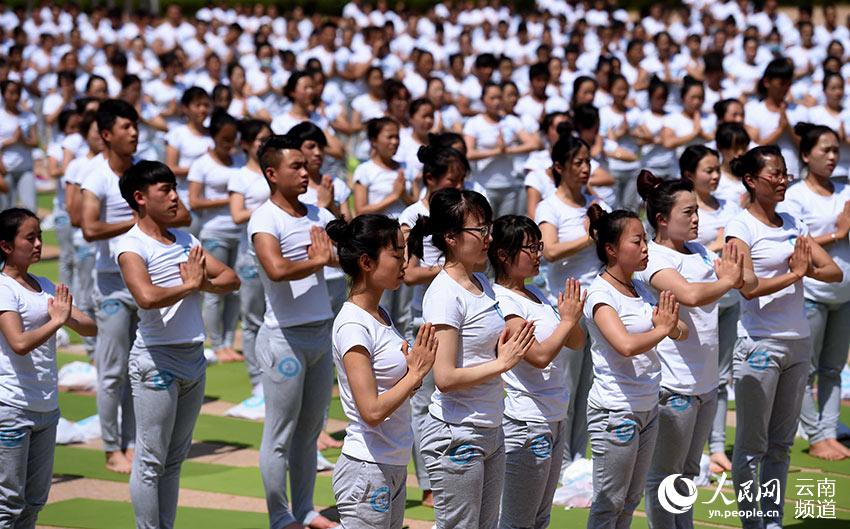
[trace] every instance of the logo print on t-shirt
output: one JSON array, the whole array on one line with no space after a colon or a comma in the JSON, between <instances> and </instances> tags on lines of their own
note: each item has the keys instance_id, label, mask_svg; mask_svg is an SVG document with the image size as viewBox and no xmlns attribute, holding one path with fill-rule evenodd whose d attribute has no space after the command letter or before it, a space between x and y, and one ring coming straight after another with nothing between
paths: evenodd
<instances>
[{"instance_id":1,"label":"logo print on t-shirt","mask_svg":"<svg viewBox=\"0 0 850 529\"><path fill-rule=\"evenodd\" d=\"M787 242L792 246L794 246L796 242L797 238L797 236L795 235L790 235L788 238Z\"/></svg>"},{"instance_id":2,"label":"logo print on t-shirt","mask_svg":"<svg viewBox=\"0 0 850 529\"><path fill-rule=\"evenodd\" d=\"M539 459L546 459L550 457L552 452L552 443L548 435L542 434L532 440L530 448L535 457Z\"/></svg>"},{"instance_id":3,"label":"logo print on t-shirt","mask_svg":"<svg viewBox=\"0 0 850 529\"><path fill-rule=\"evenodd\" d=\"M474 457L475 453L475 449L469 444L462 444L452 448L449 452L449 458L454 464L463 465L470 463Z\"/></svg>"},{"instance_id":4,"label":"logo print on t-shirt","mask_svg":"<svg viewBox=\"0 0 850 529\"><path fill-rule=\"evenodd\" d=\"M26 436L25 430L20 429L5 429L0 431L0 446L8 448L16 448L21 445Z\"/></svg>"},{"instance_id":5,"label":"logo print on t-shirt","mask_svg":"<svg viewBox=\"0 0 850 529\"><path fill-rule=\"evenodd\" d=\"M747 359L747 363L753 370L761 372L769 368L770 358L768 352L761 350L755 350Z\"/></svg>"},{"instance_id":6,"label":"logo print on t-shirt","mask_svg":"<svg viewBox=\"0 0 850 529\"><path fill-rule=\"evenodd\" d=\"M621 423L612 429L612 432L619 441L626 443L630 442L634 438L637 431L637 424L634 420L628 419L624 419Z\"/></svg>"},{"instance_id":7,"label":"logo print on t-shirt","mask_svg":"<svg viewBox=\"0 0 850 529\"><path fill-rule=\"evenodd\" d=\"M667 403L672 410L681 412L688 409L690 405L691 396L677 394L673 394L668 398Z\"/></svg>"},{"instance_id":8,"label":"logo print on t-shirt","mask_svg":"<svg viewBox=\"0 0 850 529\"><path fill-rule=\"evenodd\" d=\"M295 376L299 373L301 369L301 365L298 359L294 357L284 357L279 363L277 367L277 371L282 375L287 378L291 378Z\"/></svg>"},{"instance_id":9,"label":"logo print on t-shirt","mask_svg":"<svg viewBox=\"0 0 850 529\"><path fill-rule=\"evenodd\" d=\"M502 311L498 302L495 302L495 306L494 307L498 315L504 319L504 315Z\"/></svg>"},{"instance_id":10,"label":"logo print on t-shirt","mask_svg":"<svg viewBox=\"0 0 850 529\"><path fill-rule=\"evenodd\" d=\"M370 505L373 510L380 513L384 513L388 511L391 505L390 498L390 491L388 486L381 486L374 491L370 499Z\"/></svg>"}]
</instances>

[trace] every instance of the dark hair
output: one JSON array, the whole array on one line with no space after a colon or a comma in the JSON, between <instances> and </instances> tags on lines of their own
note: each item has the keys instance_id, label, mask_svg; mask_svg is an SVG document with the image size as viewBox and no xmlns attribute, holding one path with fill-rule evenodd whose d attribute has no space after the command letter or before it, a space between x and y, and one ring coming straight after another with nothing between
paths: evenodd
<instances>
[{"instance_id":1,"label":"dark hair","mask_svg":"<svg viewBox=\"0 0 850 529\"><path fill-rule=\"evenodd\" d=\"M530 66L528 71L529 81L531 81L537 78L545 78L547 82L550 80L550 74L548 66L546 63L539 62Z\"/></svg>"},{"instance_id":2,"label":"dark hair","mask_svg":"<svg viewBox=\"0 0 850 529\"><path fill-rule=\"evenodd\" d=\"M277 135L275 134L266 139L260 147L257 154L260 165L264 175L266 171L269 167L275 167L280 161L282 157L281 151L286 150L300 150L293 139L287 135Z\"/></svg>"},{"instance_id":3,"label":"dark hair","mask_svg":"<svg viewBox=\"0 0 850 529\"><path fill-rule=\"evenodd\" d=\"M307 71L302 70L293 72L288 79L283 89L283 94L291 100L292 96L295 91L297 87L298 82L303 78L307 78L312 79L311 73Z\"/></svg>"},{"instance_id":4,"label":"dark hair","mask_svg":"<svg viewBox=\"0 0 850 529\"><path fill-rule=\"evenodd\" d=\"M79 133L86 139L92 124L96 124L96 112L90 111L86 111L81 114L81 120L80 124Z\"/></svg>"},{"instance_id":5,"label":"dark hair","mask_svg":"<svg viewBox=\"0 0 850 529\"><path fill-rule=\"evenodd\" d=\"M532 220L525 215L505 215L495 220L492 231L492 239L488 251L488 258L495 272L496 280L501 279L507 275L507 265L515 260L518 254L522 251L522 247L526 237L539 242L542 236L539 226ZM502 252L508 259L500 259L499 253Z\"/></svg>"},{"instance_id":6,"label":"dark hair","mask_svg":"<svg viewBox=\"0 0 850 529\"><path fill-rule=\"evenodd\" d=\"M428 98L423 97L415 100L410 104L408 113L411 118L421 107L422 107L427 105L435 109L434 103Z\"/></svg>"},{"instance_id":7,"label":"dark hair","mask_svg":"<svg viewBox=\"0 0 850 529\"><path fill-rule=\"evenodd\" d=\"M576 131L589 130L600 126L599 110L592 104L588 103L579 105L573 109L573 119L572 124Z\"/></svg>"},{"instance_id":8,"label":"dark hair","mask_svg":"<svg viewBox=\"0 0 850 529\"><path fill-rule=\"evenodd\" d=\"M799 152L801 154L809 155L818 142L821 136L825 134L833 134L838 140L838 135L832 128L822 125L817 125L805 122L801 122L794 126L794 133L800 137Z\"/></svg>"},{"instance_id":9,"label":"dark hair","mask_svg":"<svg viewBox=\"0 0 850 529\"><path fill-rule=\"evenodd\" d=\"M592 77L582 75L576 78L573 83L573 88L572 95L570 103L570 107L574 109L576 102L576 97L578 93L579 89L583 83L588 82L592 83L597 90L599 85L597 80Z\"/></svg>"},{"instance_id":10,"label":"dark hair","mask_svg":"<svg viewBox=\"0 0 850 529\"><path fill-rule=\"evenodd\" d=\"M91 87L95 82L100 81L104 83L104 84L108 86L106 80L102 76L96 75L91 75L88 79L85 86L85 92L88 92L91 88ZM5 86L3 90L5 93Z\"/></svg>"},{"instance_id":11,"label":"dark hair","mask_svg":"<svg viewBox=\"0 0 850 529\"><path fill-rule=\"evenodd\" d=\"M393 125L398 126L398 122L393 118L384 116L386 117L373 118L366 123L367 137L370 142L375 141L381 132L386 126Z\"/></svg>"},{"instance_id":12,"label":"dark hair","mask_svg":"<svg viewBox=\"0 0 850 529\"><path fill-rule=\"evenodd\" d=\"M729 149L735 146L748 146L751 140L749 134L744 126L739 123L731 123L727 122L718 124L716 135L716 144L718 149Z\"/></svg>"},{"instance_id":13,"label":"dark hair","mask_svg":"<svg viewBox=\"0 0 850 529\"><path fill-rule=\"evenodd\" d=\"M101 134L107 130L111 130L118 118L125 118L137 124L139 117L137 111L132 105L122 100L114 99L107 99L99 104L96 114L96 120Z\"/></svg>"},{"instance_id":14,"label":"dark hair","mask_svg":"<svg viewBox=\"0 0 850 529\"><path fill-rule=\"evenodd\" d=\"M767 65L762 76L758 82L757 87L757 91L760 99L764 99L767 95L767 90L763 83L773 79L779 79L790 82L793 80L794 68L793 62L789 59L783 57L774 59Z\"/></svg>"},{"instance_id":15,"label":"dark hair","mask_svg":"<svg viewBox=\"0 0 850 529\"><path fill-rule=\"evenodd\" d=\"M384 80L382 87L385 102L389 103L391 101L398 98L405 99L410 99L410 93L406 86L398 79L390 78Z\"/></svg>"},{"instance_id":16,"label":"dark hair","mask_svg":"<svg viewBox=\"0 0 850 529\"><path fill-rule=\"evenodd\" d=\"M142 82L139 76L132 74L128 74L124 76L121 82L121 89L124 90L128 88L137 83L141 86Z\"/></svg>"},{"instance_id":17,"label":"dark hair","mask_svg":"<svg viewBox=\"0 0 850 529\"><path fill-rule=\"evenodd\" d=\"M326 231L330 239L335 243L341 269L355 282L360 277L362 272L359 265L359 259L364 254L373 260L377 260L382 248L395 247L400 227L398 220L379 214L366 214L357 216L349 222L342 218L331 221L326 227Z\"/></svg>"},{"instance_id":18,"label":"dark hair","mask_svg":"<svg viewBox=\"0 0 850 529\"><path fill-rule=\"evenodd\" d=\"M224 109L217 108L213 110L210 118L209 131L210 137L214 138L226 126L231 125L236 127L238 133L238 120L232 116Z\"/></svg>"},{"instance_id":19,"label":"dark hair","mask_svg":"<svg viewBox=\"0 0 850 529\"><path fill-rule=\"evenodd\" d=\"M445 255L447 253L446 234L459 232L463 228L467 216L471 215L479 217L487 224L492 223L492 209L486 198L478 192L464 189L445 188L434 193L429 200L429 206L430 216L426 217L420 216L411 230L408 237L408 249L410 253L421 259L423 255L423 240L427 235L432 235L432 244Z\"/></svg>"},{"instance_id":20,"label":"dark hair","mask_svg":"<svg viewBox=\"0 0 850 529\"><path fill-rule=\"evenodd\" d=\"M317 143L320 147L325 148L327 145L327 138L323 131L316 125L309 121L304 121L294 126L287 134L299 148L307 141L311 140Z\"/></svg>"},{"instance_id":21,"label":"dark hair","mask_svg":"<svg viewBox=\"0 0 850 529\"><path fill-rule=\"evenodd\" d=\"M474 65L475 68L491 68L496 69L498 65L498 61L494 55L490 53L482 53L475 58Z\"/></svg>"},{"instance_id":22,"label":"dark hair","mask_svg":"<svg viewBox=\"0 0 850 529\"><path fill-rule=\"evenodd\" d=\"M840 73L837 72L825 71L822 83L823 90L825 90L828 84L833 78L837 78L841 83L843 88L844 80Z\"/></svg>"},{"instance_id":23,"label":"dark hair","mask_svg":"<svg viewBox=\"0 0 850 529\"><path fill-rule=\"evenodd\" d=\"M219 83L213 89L211 96L214 101L220 97L220 94L224 93L228 100L232 100L233 96L233 91L230 85ZM225 107L224 110L228 110Z\"/></svg>"},{"instance_id":24,"label":"dark hair","mask_svg":"<svg viewBox=\"0 0 850 529\"><path fill-rule=\"evenodd\" d=\"M142 160L131 166L119 179L119 188L122 196L134 211L139 211L139 207L134 197L135 191L143 191L151 185L162 183L168 183L176 185L176 177L170 168L162 162L150 160Z\"/></svg>"},{"instance_id":25,"label":"dark hair","mask_svg":"<svg viewBox=\"0 0 850 529\"><path fill-rule=\"evenodd\" d=\"M631 211L625 210L616 210L610 213L606 212L598 203L594 203L588 208L587 215L590 220L590 227L589 231L596 244L596 250L597 256L603 264L608 264L608 258L605 246L608 244L615 244L619 241L625 226L626 222L630 219L640 220L637 214Z\"/></svg>"},{"instance_id":26,"label":"dark hair","mask_svg":"<svg viewBox=\"0 0 850 529\"><path fill-rule=\"evenodd\" d=\"M247 119L239 122L239 132L241 141L250 143L254 141L263 129L267 129L271 130L270 124L264 120L256 119Z\"/></svg>"},{"instance_id":27,"label":"dark hair","mask_svg":"<svg viewBox=\"0 0 850 529\"><path fill-rule=\"evenodd\" d=\"M554 163L558 163L565 166L574 159L577 154L582 147L586 147L590 153L590 147L588 143L573 134L572 126L569 122L565 122L558 125L558 131L559 135L558 139L552 147L551 152L551 158L553 163L552 172L556 187L560 186L562 175L554 167Z\"/></svg>"},{"instance_id":28,"label":"dark hair","mask_svg":"<svg viewBox=\"0 0 850 529\"><path fill-rule=\"evenodd\" d=\"M719 155L717 151L702 145L691 145L685 149L679 159L679 166L681 178L685 178L686 173L695 173L700 162L704 158L710 155L713 155L719 159Z\"/></svg>"},{"instance_id":29,"label":"dark hair","mask_svg":"<svg viewBox=\"0 0 850 529\"><path fill-rule=\"evenodd\" d=\"M460 164L466 175L471 171L470 165L466 157L454 148L440 146L440 140L438 135L434 134L428 134L428 144L422 146L418 149L417 156L418 160L423 164L422 171L422 176L425 181L432 179L438 181L446 175L453 164Z\"/></svg>"},{"instance_id":30,"label":"dark hair","mask_svg":"<svg viewBox=\"0 0 850 529\"><path fill-rule=\"evenodd\" d=\"M542 119L540 123L540 132L545 135L548 131L552 124L558 117L563 116L567 117L569 121L569 113L562 111L554 111L545 114Z\"/></svg>"},{"instance_id":31,"label":"dark hair","mask_svg":"<svg viewBox=\"0 0 850 529\"><path fill-rule=\"evenodd\" d=\"M717 119L717 123L721 123L730 106L734 104L739 104L743 109L743 105L738 99L732 98L722 99L718 101L713 105L713 109Z\"/></svg>"},{"instance_id":32,"label":"dark hair","mask_svg":"<svg viewBox=\"0 0 850 529\"><path fill-rule=\"evenodd\" d=\"M12 246L22 223L29 218L34 218L38 221L38 216L30 210L25 208L18 208L14 207L0 211L0 240L8 243ZM0 260L5 260L6 254L0 250Z\"/></svg>"},{"instance_id":33,"label":"dark hair","mask_svg":"<svg viewBox=\"0 0 850 529\"><path fill-rule=\"evenodd\" d=\"M637 177L637 188L639 195L645 200L647 219L652 227L657 230L658 215L664 218L668 217L675 203L676 194L683 191L688 192L693 191L693 182L688 179L666 180L656 177L649 170L642 170Z\"/></svg>"},{"instance_id":34,"label":"dark hair","mask_svg":"<svg viewBox=\"0 0 850 529\"><path fill-rule=\"evenodd\" d=\"M57 122L58 126L58 130L63 133L72 117L79 114L76 111L76 109L66 108L60 112Z\"/></svg>"},{"instance_id":35,"label":"dark hair","mask_svg":"<svg viewBox=\"0 0 850 529\"><path fill-rule=\"evenodd\" d=\"M209 100L210 98L209 94L202 88L198 86L192 86L184 91L181 97L181 104L184 106L188 106L194 102L203 99Z\"/></svg>"},{"instance_id":36,"label":"dark hair","mask_svg":"<svg viewBox=\"0 0 850 529\"><path fill-rule=\"evenodd\" d=\"M745 175L757 175L760 170L764 168L768 157L778 157L784 160L781 151L777 145L762 145L749 150L743 155L731 160L730 167L733 175L741 179L751 198L753 198L755 193L754 189L748 186Z\"/></svg>"},{"instance_id":37,"label":"dark hair","mask_svg":"<svg viewBox=\"0 0 850 529\"><path fill-rule=\"evenodd\" d=\"M654 92L658 90L662 90L665 94L665 98L669 97L669 86L655 74L650 79L649 85L647 90L647 94L651 97Z\"/></svg>"},{"instance_id":38,"label":"dark hair","mask_svg":"<svg viewBox=\"0 0 850 529\"><path fill-rule=\"evenodd\" d=\"M683 99L690 89L697 86L704 91L704 87L702 82L693 77L689 75L685 75L682 86L680 94L681 98Z\"/></svg>"}]
</instances>

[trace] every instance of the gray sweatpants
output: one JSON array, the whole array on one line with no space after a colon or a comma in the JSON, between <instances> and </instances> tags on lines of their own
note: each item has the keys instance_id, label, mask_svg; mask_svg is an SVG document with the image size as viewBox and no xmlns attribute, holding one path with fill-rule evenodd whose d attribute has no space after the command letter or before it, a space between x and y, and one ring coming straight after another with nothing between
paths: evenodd
<instances>
[{"instance_id":1,"label":"gray sweatpants","mask_svg":"<svg viewBox=\"0 0 850 529\"><path fill-rule=\"evenodd\" d=\"M422 449L434 497L436 529L495 529L498 525L501 494L505 478L505 445L502 427L485 428L464 424L458 425L446 423L429 415L423 432Z\"/></svg>"},{"instance_id":2,"label":"gray sweatpants","mask_svg":"<svg viewBox=\"0 0 850 529\"><path fill-rule=\"evenodd\" d=\"M567 411L566 424L566 435L562 466L562 472L575 460L585 457L588 442L587 399L592 383L592 361L590 351L590 338L585 329L585 346L583 351L568 355L567 374L567 381L570 398Z\"/></svg>"},{"instance_id":3,"label":"gray sweatpants","mask_svg":"<svg viewBox=\"0 0 850 529\"><path fill-rule=\"evenodd\" d=\"M266 410L260 454L260 467L265 489L271 529L279 529L295 522L307 523L316 515L313 506L313 495L317 469L316 442L323 426L324 414L330 400L333 382L333 363L331 349L332 319L296 327L271 328L266 325L261 326L256 340L256 355L262 370L261 378ZM287 471L291 472L292 510L286 493Z\"/></svg>"},{"instance_id":4,"label":"gray sweatpants","mask_svg":"<svg viewBox=\"0 0 850 529\"><path fill-rule=\"evenodd\" d=\"M791 449L797 429L802 401L811 361L811 338L790 340L784 339L741 337L736 344L733 360L733 370L735 385L737 426L732 461L732 473L736 491L750 490L752 499L745 498L738 502L739 510L752 512L759 509L763 512L776 511L778 516L750 516L742 518L743 528L781 528L783 507ZM773 480L779 484L779 499L763 497L760 507L754 499L760 484L766 484Z\"/></svg>"},{"instance_id":5,"label":"gray sweatpants","mask_svg":"<svg viewBox=\"0 0 850 529\"><path fill-rule=\"evenodd\" d=\"M130 491L137 529L171 529L174 525L178 500L180 469L190 450L193 430L204 399L205 375L203 370L198 378L187 379L159 367L151 357L134 350L129 366L137 428L137 442L130 482ZM203 355L203 344L198 344L158 347L179 349L187 354Z\"/></svg>"},{"instance_id":6,"label":"gray sweatpants","mask_svg":"<svg viewBox=\"0 0 850 529\"><path fill-rule=\"evenodd\" d=\"M47 502L49 490L51 485L57 424L60 417L59 409L48 412L35 412L0 403L0 527L7 529L35 529L38 513Z\"/></svg>"},{"instance_id":7,"label":"gray sweatpants","mask_svg":"<svg viewBox=\"0 0 850 529\"><path fill-rule=\"evenodd\" d=\"M9 186L9 191L4 194L0 194L0 210L18 206L26 208L33 212L37 212L37 199L34 170L30 169L21 171L10 171L5 175L5 179Z\"/></svg>"},{"instance_id":8,"label":"gray sweatpants","mask_svg":"<svg viewBox=\"0 0 850 529\"><path fill-rule=\"evenodd\" d=\"M514 187L502 188L495 188L485 187L488 200L492 207L493 215L493 219L506 215L525 215L527 211L526 200L527 202L526 191L524 185L519 185Z\"/></svg>"},{"instance_id":9,"label":"gray sweatpants","mask_svg":"<svg viewBox=\"0 0 850 529\"><path fill-rule=\"evenodd\" d=\"M344 529L399 529L403 526L406 495L406 479L407 473L406 466L382 464L358 460L342 454L338 459L334 469L332 485L341 524Z\"/></svg>"},{"instance_id":10,"label":"gray sweatpants","mask_svg":"<svg viewBox=\"0 0 850 529\"><path fill-rule=\"evenodd\" d=\"M650 467L658 431L658 408L649 411L637 412L600 409L588 405L588 428L593 460L593 498L587 525L587 529L626 529L630 527L634 510L638 507L645 487L646 477Z\"/></svg>"},{"instance_id":11,"label":"gray sweatpants","mask_svg":"<svg viewBox=\"0 0 850 529\"><path fill-rule=\"evenodd\" d=\"M96 315L96 310L95 271L96 250L93 244L86 242L74 244L73 259L73 272L70 286L73 297L74 305L94 319ZM83 338L85 349L89 357L93 357L96 343L96 336Z\"/></svg>"},{"instance_id":12,"label":"gray sweatpants","mask_svg":"<svg viewBox=\"0 0 850 529\"><path fill-rule=\"evenodd\" d=\"M248 253L248 249L243 247L240 250L236 266L236 270L241 282L239 294L242 329L242 350L251 385L256 386L260 383L261 371L259 364L256 358L255 348L256 336L263 322L265 307L264 291L262 285L256 263Z\"/></svg>"},{"instance_id":13,"label":"gray sweatpants","mask_svg":"<svg viewBox=\"0 0 850 529\"><path fill-rule=\"evenodd\" d=\"M133 446L135 438L135 428L131 390L128 378L128 366L129 352L135 336L138 320L136 303L118 273L100 273L97 278L99 291L101 295L96 315L98 331L95 349L95 358L98 381L96 401L101 427L101 434L104 452L112 452L122 450ZM118 411L120 407L122 414L122 422L119 430L118 419Z\"/></svg>"},{"instance_id":14,"label":"gray sweatpants","mask_svg":"<svg viewBox=\"0 0 850 529\"><path fill-rule=\"evenodd\" d=\"M431 490L430 481L422 450L423 441L422 438L425 425L430 416L429 411L429 407L432 396L435 390L435 384L433 376L433 371L429 371L425 378L423 378L422 385L413 395L410 400L411 410L411 416L414 435L413 457L414 467L419 488L425 491Z\"/></svg>"},{"instance_id":15,"label":"gray sweatpants","mask_svg":"<svg viewBox=\"0 0 850 529\"><path fill-rule=\"evenodd\" d=\"M737 324L740 313L740 304L737 303L731 306L719 309L718 329L719 339L719 382L717 396L717 405L709 440L709 453L724 453L726 448L726 420L728 405L728 393L727 386L731 383L732 371L732 359L733 351L737 337Z\"/></svg>"},{"instance_id":16,"label":"gray sweatpants","mask_svg":"<svg viewBox=\"0 0 850 529\"><path fill-rule=\"evenodd\" d=\"M692 480L700 474L700 461L704 447L710 432L717 402L717 390L699 395L684 395L662 388L659 396L658 434L646 485L646 509L650 527L654 529L693 529L693 510L680 514L673 514L663 508L658 501L658 491L660 483L671 474L680 474L684 477ZM681 482L677 480L675 485L681 494L688 495L687 489L679 489Z\"/></svg>"},{"instance_id":17,"label":"gray sweatpants","mask_svg":"<svg viewBox=\"0 0 850 529\"><path fill-rule=\"evenodd\" d=\"M631 211L638 211L641 203L641 199L637 191L637 176L639 169L633 170L610 170L610 173L615 180L616 204L610 204L613 209L625 209Z\"/></svg>"},{"instance_id":18,"label":"gray sweatpants","mask_svg":"<svg viewBox=\"0 0 850 529\"><path fill-rule=\"evenodd\" d=\"M227 347L233 347L237 322L239 318L240 308L240 302L238 294L234 293L220 294L205 292L203 296L203 303L202 316L211 345L214 351ZM201 241L205 251L230 268L235 268L239 249L239 238L211 237L202 237Z\"/></svg>"},{"instance_id":19,"label":"gray sweatpants","mask_svg":"<svg viewBox=\"0 0 850 529\"><path fill-rule=\"evenodd\" d=\"M553 496L558 484L560 475L560 465L566 432L566 424L564 420L546 423L518 421L505 416L503 423L505 442L506 474L501 500L500 529L542 529L548 527L550 521Z\"/></svg>"},{"instance_id":20,"label":"gray sweatpants","mask_svg":"<svg viewBox=\"0 0 850 529\"><path fill-rule=\"evenodd\" d=\"M58 261L59 267L59 273L58 278L59 282L71 286L73 278L74 257L73 228L70 223L70 218L66 211L56 209L54 212L54 224L57 241L59 245L60 253Z\"/></svg>"},{"instance_id":21,"label":"gray sweatpants","mask_svg":"<svg viewBox=\"0 0 850 529\"><path fill-rule=\"evenodd\" d=\"M837 438L841 399L841 371L847 363L848 353L850 346L850 302L838 304L827 304L806 300L805 304L807 317L811 327L813 350L802 406L801 423L811 443Z\"/></svg>"}]
</instances>

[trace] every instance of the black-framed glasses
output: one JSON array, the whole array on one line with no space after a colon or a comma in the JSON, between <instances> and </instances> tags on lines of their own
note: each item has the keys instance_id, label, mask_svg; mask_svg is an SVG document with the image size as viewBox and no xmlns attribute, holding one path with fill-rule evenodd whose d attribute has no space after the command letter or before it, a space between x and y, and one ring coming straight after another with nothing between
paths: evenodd
<instances>
[{"instance_id":1,"label":"black-framed glasses","mask_svg":"<svg viewBox=\"0 0 850 529\"><path fill-rule=\"evenodd\" d=\"M491 223L486 225L477 227L465 227L460 229L459 231L476 233L483 239L490 235L492 231L492 227Z\"/></svg>"},{"instance_id":2,"label":"black-framed glasses","mask_svg":"<svg viewBox=\"0 0 850 529\"><path fill-rule=\"evenodd\" d=\"M521 250L522 249L527 251L533 255L542 252L544 248L544 244L541 240L541 242L533 243L526 245L521 246Z\"/></svg>"}]
</instances>

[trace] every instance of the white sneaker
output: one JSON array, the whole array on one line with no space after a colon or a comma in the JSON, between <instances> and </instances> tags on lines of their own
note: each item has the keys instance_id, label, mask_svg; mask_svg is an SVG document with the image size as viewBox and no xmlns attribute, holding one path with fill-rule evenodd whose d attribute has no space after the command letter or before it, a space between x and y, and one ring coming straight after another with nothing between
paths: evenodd
<instances>
[{"instance_id":1,"label":"white sneaker","mask_svg":"<svg viewBox=\"0 0 850 529\"><path fill-rule=\"evenodd\" d=\"M336 465L325 458L321 452L317 450L317 471L333 470Z\"/></svg>"}]
</instances>

